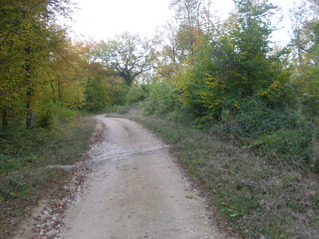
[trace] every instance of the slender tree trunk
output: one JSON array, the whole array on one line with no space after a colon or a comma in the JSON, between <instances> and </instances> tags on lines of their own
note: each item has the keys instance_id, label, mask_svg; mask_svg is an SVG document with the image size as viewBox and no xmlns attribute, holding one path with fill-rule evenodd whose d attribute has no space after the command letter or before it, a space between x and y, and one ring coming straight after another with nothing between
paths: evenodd
<instances>
[{"instance_id":1,"label":"slender tree trunk","mask_svg":"<svg viewBox=\"0 0 319 239\"><path fill-rule=\"evenodd\" d=\"M2 117L2 131L5 132L7 130L8 126L8 114L7 110L8 111L7 107L5 107L3 108Z\"/></svg>"},{"instance_id":2,"label":"slender tree trunk","mask_svg":"<svg viewBox=\"0 0 319 239\"><path fill-rule=\"evenodd\" d=\"M25 49L27 57L25 69L26 69L26 81L28 88L27 87L26 98L26 127L30 129L33 125L33 116L32 103L32 99L34 95L34 93L33 89L31 85L31 66L29 58L30 58L31 53L31 49L32 48L28 47Z\"/></svg>"},{"instance_id":3,"label":"slender tree trunk","mask_svg":"<svg viewBox=\"0 0 319 239\"><path fill-rule=\"evenodd\" d=\"M315 127L313 132L312 145L313 149L311 150L313 151L312 154L312 168L315 170L317 170L319 166L319 144L316 133L318 129L319 128Z\"/></svg>"},{"instance_id":4,"label":"slender tree trunk","mask_svg":"<svg viewBox=\"0 0 319 239\"><path fill-rule=\"evenodd\" d=\"M303 61L302 56L301 41L300 30L297 30L296 35L296 40L297 50L298 58L299 68L303 73L304 68L303 67Z\"/></svg>"},{"instance_id":5,"label":"slender tree trunk","mask_svg":"<svg viewBox=\"0 0 319 239\"><path fill-rule=\"evenodd\" d=\"M56 98L55 89L53 83L53 81L51 81L50 84L52 90L53 96L53 100L55 104L56 102Z\"/></svg>"},{"instance_id":6,"label":"slender tree trunk","mask_svg":"<svg viewBox=\"0 0 319 239\"><path fill-rule=\"evenodd\" d=\"M58 79L58 99L60 104L62 105L62 99L63 101L62 96L63 98L62 89L62 80L60 79Z\"/></svg>"},{"instance_id":7,"label":"slender tree trunk","mask_svg":"<svg viewBox=\"0 0 319 239\"><path fill-rule=\"evenodd\" d=\"M27 91L27 98L26 111L27 109L26 118L26 127L28 128L32 128L33 126L33 113L31 101L32 101L33 94L33 90L30 86Z\"/></svg>"}]
</instances>

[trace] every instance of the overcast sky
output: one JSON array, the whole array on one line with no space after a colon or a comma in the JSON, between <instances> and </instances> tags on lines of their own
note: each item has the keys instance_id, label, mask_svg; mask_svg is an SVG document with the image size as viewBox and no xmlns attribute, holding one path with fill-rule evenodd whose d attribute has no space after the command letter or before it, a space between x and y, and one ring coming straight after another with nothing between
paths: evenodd
<instances>
[{"instance_id":1,"label":"overcast sky","mask_svg":"<svg viewBox=\"0 0 319 239\"><path fill-rule=\"evenodd\" d=\"M74 34L83 38L98 40L111 38L115 35L121 34L126 31L133 33L137 33L143 36L150 37L154 35L156 27L164 25L166 21L172 17L174 13L169 8L169 4L171 0L72 0L77 3L79 9L73 14L73 28ZM233 10L233 0L213 0L213 8L225 17L232 8ZM271 2L282 7L286 13L288 10L288 6L292 5L293 0L271 0ZM281 38L285 38L288 36L278 37Z\"/></svg>"}]
</instances>

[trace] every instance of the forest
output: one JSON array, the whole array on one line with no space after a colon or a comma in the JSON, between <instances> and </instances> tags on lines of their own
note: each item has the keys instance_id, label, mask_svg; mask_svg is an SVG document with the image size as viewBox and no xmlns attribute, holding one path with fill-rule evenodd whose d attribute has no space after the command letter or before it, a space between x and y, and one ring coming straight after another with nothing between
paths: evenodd
<instances>
[{"instance_id":1,"label":"forest","mask_svg":"<svg viewBox=\"0 0 319 239\"><path fill-rule=\"evenodd\" d=\"M64 152L56 153L58 145L73 141L78 137L87 143L94 124L85 115L117 111L124 114L134 107L145 117L164 120L206 133L209 137L233 146L264 160L279 172L285 171L286 182L311 177L317 184L319 169L319 0L300 0L290 12L291 23L291 38L289 43L284 45L273 37L281 15L280 9L266 0L234 0L235 8L226 19L220 19L212 10L213 6L209 0L172 0L169 7L175 12L175 17L158 31L152 39L145 39L136 34L126 33L98 42L90 41L76 42L71 39L66 28L60 25L61 18L70 18L73 3L69 0L1 0L0 7L0 198L3 225L9 226L5 215L19 217L18 213L10 211L9 201L24 201L35 187L37 178L31 178L30 169L49 170L42 167L52 164L69 164L69 159L84 152L87 147L83 145L67 159L63 158ZM257 225L250 226L254 218L244 217L247 204L226 217L233 223L243 225L234 228L243 238L316 238L319 232L318 219L319 196L318 191L309 185L309 193L287 201L285 205L295 213L283 216L282 223L288 224L293 220L303 220L305 228L298 229L300 234L290 229L279 229L268 225L270 230L259 230ZM258 210L268 215L274 206L261 199L257 203ZM252 191L250 183L237 186L241 190ZM58 158L50 160L44 151L56 154ZM30 198L30 205L41 195ZM44 141L50 141L50 145L40 146ZM53 179L45 179L52 185ZM261 190L263 195L269 195L266 191ZM89 124L88 128L82 128L84 124ZM79 132L86 132L82 137ZM35 150L40 147L41 153Z\"/></svg>"}]
</instances>

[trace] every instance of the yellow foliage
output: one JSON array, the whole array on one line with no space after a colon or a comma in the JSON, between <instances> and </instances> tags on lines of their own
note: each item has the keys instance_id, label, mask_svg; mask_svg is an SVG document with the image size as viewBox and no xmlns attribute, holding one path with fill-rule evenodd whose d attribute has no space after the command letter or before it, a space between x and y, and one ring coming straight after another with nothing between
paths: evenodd
<instances>
[{"instance_id":1,"label":"yellow foliage","mask_svg":"<svg viewBox=\"0 0 319 239\"><path fill-rule=\"evenodd\" d=\"M264 95L268 95L268 92L266 91L261 91L257 93L257 95L264 96Z\"/></svg>"},{"instance_id":2,"label":"yellow foliage","mask_svg":"<svg viewBox=\"0 0 319 239\"><path fill-rule=\"evenodd\" d=\"M206 81L206 84L212 87L221 87L221 84L217 82L214 82Z\"/></svg>"},{"instance_id":3,"label":"yellow foliage","mask_svg":"<svg viewBox=\"0 0 319 239\"><path fill-rule=\"evenodd\" d=\"M191 67L185 66L184 65L183 69L182 69L174 74L173 79L174 83L177 87L181 89L185 89L186 88L189 81L190 80L193 78L192 75Z\"/></svg>"},{"instance_id":4,"label":"yellow foliage","mask_svg":"<svg viewBox=\"0 0 319 239\"><path fill-rule=\"evenodd\" d=\"M222 102L221 100L216 100L208 107L212 109L220 105Z\"/></svg>"},{"instance_id":5,"label":"yellow foliage","mask_svg":"<svg viewBox=\"0 0 319 239\"><path fill-rule=\"evenodd\" d=\"M269 89L279 88L280 86L280 81L279 80L275 80L269 87Z\"/></svg>"}]
</instances>

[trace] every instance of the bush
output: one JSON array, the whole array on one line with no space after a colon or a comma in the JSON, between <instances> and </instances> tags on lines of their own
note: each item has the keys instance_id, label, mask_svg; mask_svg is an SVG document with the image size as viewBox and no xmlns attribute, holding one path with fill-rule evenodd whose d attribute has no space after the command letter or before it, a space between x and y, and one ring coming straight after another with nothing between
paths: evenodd
<instances>
[{"instance_id":1,"label":"bush","mask_svg":"<svg viewBox=\"0 0 319 239\"><path fill-rule=\"evenodd\" d=\"M39 111L37 115L37 119L36 123L38 127L44 128L48 128L52 126L53 124L53 109L54 105L51 103L46 105L40 106L40 107Z\"/></svg>"},{"instance_id":2,"label":"bush","mask_svg":"<svg viewBox=\"0 0 319 239\"><path fill-rule=\"evenodd\" d=\"M271 134L271 133L281 129L294 128L297 126L297 119L296 115L292 112L282 110L278 109L272 109L268 107L263 103L256 100L252 100L242 105L240 109L235 112L232 110L223 110L221 114L221 118L212 128L214 133L223 137L226 137L230 135L242 144L249 144L250 141L264 135Z\"/></svg>"},{"instance_id":3,"label":"bush","mask_svg":"<svg viewBox=\"0 0 319 239\"><path fill-rule=\"evenodd\" d=\"M318 136L316 123L302 115L298 110L293 111L289 109L280 108L272 109L261 102L256 100L251 100L242 106L239 111L235 114L225 110L222 113L221 120L212 127L211 131L214 135L225 139L234 141L237 145L246 147L267 156L272 159L280 159L280 164L284 163L289 164L293 167L303 168L307 169L311 168L315 169L317 164L313 159L315 153L315 140Z\"/></svg>"},{"instance_id":4,"label":"bush","mask_svg":"<svg viewBox=\"0 0 319 239\"><path fill-rule=\"evenodd\" d=\"M143 101L148 97L149 91L149 90L147 85L141 85L133 84L129 90L127 94L127 103L130 104L135 104L139 102Z\"/></svg>"},{"instance_id":5,"label":"bush","mask_svg":"<svg viewBox=\"0 0 319 239\"><path fill-rule=\"evenodd\" d=\"M72 121L78 112L74 110L67 108L57 104L55 104L54 107L54 115L56 120L61 121L64 123L66 123Z\"/></svg>"},{"instance_id":6,"label":"bush","mask_svg":"<svg viewBox=\"0 0 319 239\"><path fill-rule=\"evenodd\" d=\"M261 147L262 151L269 155L274 156L283 163L287 163L298 168L306 165L310 166L311 162L310 161L312 153L312 135L309 130L301 129L290 129L286 130L280 130L268 135L261 137L257 140L253 141L251 145Z\"/></svg>"},{"instance_id":7,"label":"bush","mask_svg":"<svg viewBox=\"0 0 319 239\"><path fill-rule=\"evenodd\" d=\"M171 82L167 81L164 81L160 82L154 82L151 86L150 84L150 89L149 96L143 104L142 104L144 112L148 115L159 115L166 114L175 110L178 106L179 105L177 99L178 90L177 89Z\"/></svg>"},{"instance_id":8,"label":"bush","mask_svg":"<svg viewBox=\"0 0 319 239\"><path fill-rule=\"evenodd\" d=\"M274 109L267 106L261 102L257 100L251 100L242 106L239 112L235 117L239 124L245 134L249 135L250 138L254 138L264 134L268 134L281 129L292 129L297 127L298 115L294 112L281 108Z\"/></svg>"}]
</instances>

